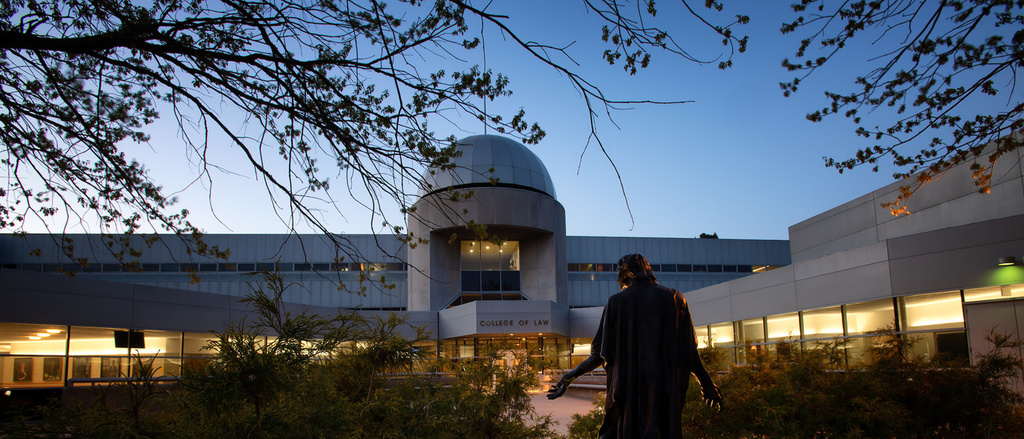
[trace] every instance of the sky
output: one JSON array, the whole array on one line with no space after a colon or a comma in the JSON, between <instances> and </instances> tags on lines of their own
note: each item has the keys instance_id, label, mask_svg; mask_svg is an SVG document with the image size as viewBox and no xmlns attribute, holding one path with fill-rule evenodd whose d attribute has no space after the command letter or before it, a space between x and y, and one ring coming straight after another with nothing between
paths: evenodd
<instances>
[{"instance_id":1,"label":"sky","mask_svg":"<svg viewBox=\"0 0 1024 439\"><path fill-rule=\"evenodd\" d=\"M824 89L849 90L857 74L864 74L872 53L889 41L862 42L803 82L799 93L785 98L778 84L794 77L780 66L783 59L794 55L800 36L780 35L780 23L793 18L787 2L732 1L722 13L708 15L723 23L736 12L751 16L750 24L736 28L736 34L751 36L747 52L733 56L733 67L722 72L716 65L724 50L719 37L704 29L671 2L660 3L657 24L667 30L696 57L710 62L702 65L667 54L655 54L651 67L630 76L618 65L610 66L601 59L600 22L577 1L523 1L491 3L490 10L508 15L507 23L524 39L569 46L576 70L614 99L686 100L691 102L671 105L640 105L599 115L597 130L608 157L592 142L585 104L566 79L515 47L492 25L484 27L484 49L475 53L479 58L449 59L452 70L480 64L509 76L513 96L487 104L490 111L508 115L525 108L528 120L538 122L548 134L540 144L528 146L546 164L565 212L569 236L696 237L702 233L717 233L720 238L757 239L787 239L789 226L893 182L891 166L876 173L861 168L841 174L824 166L823 156L845 158L871 144L853 134L857 126L841 116L812 124L804 116L825 105ZM196 156L182 150L176 128L166 117L155 126L156 134L149 144L129 148L129 154L146 164L152 176L179 200L177 207L187 208L193 221L210 233L285 233L287 223L267 200L262 185L231 150L219 150L213 158L220 166L212 185L196 178ZM380 218L339 195L336 199L341 216L326 214L325 219L337 233L367 233L381 230ZM452 134L459 138L484 133L484 128L470 120L454 120L454 124L436 123L432 126L441 135Z\"/></svg>"}]
</instances>

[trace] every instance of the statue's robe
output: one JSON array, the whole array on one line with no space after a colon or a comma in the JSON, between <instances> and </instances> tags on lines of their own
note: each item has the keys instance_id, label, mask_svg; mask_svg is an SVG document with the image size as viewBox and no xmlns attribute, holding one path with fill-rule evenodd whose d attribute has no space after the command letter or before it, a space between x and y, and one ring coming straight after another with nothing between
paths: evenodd
<instances>
[{"instance_id":1,"label":"statue's robe","mask_svg":"<svg viewBox=\"0 0 1024 439\"><path fill-rule=\"evenodd\" d=\"M607 374L607 390L604 419L599 435L600 439L669 438L682 438L681 421L682 411L691 373L695 374L701 383L712 383L699 357L691 316L686 301L681 293L653 282L634 282L634 284L609 298L592 345L591 355L599 355L604 361Z\"/></svg>"}]
</instances>

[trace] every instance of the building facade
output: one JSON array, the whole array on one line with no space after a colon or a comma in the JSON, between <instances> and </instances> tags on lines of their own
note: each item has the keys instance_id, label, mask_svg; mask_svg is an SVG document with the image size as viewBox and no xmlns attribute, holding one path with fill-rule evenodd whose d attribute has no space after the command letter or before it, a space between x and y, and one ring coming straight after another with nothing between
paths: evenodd
<instances>
[{"instance_id":1,"label":"building facade","mask_svg":"<svg viewBox=\"0 0 1024 439\"><path fill-rule=\"evenodd\" d=\"M430 241L412 247L401 236L207 235L204 242L232 250L226 261L196 257L182 241L170 236L145 249L136 267L119 264L101 235L72 236L76 253L89 259L84 266L65 256L63 236L0 236L0 388L60 387L69 379L103 379L131 373L130 351L156 357L163 374L176 375L184 363L204 360L210 353L202 349L214 331L249 314L239 301L256 285L263 270L278 272L289 286L283 297L289 307L328 315L347 308L365 314L403 312L412 324L428 327L435 339L423 347L439 356L470 359L497 342L525 350L538 349L566 368L585 356L607 298L618 291L613 263L626 253L643 253L651 262L660 282L683 292L689 301L701 343L725 348L734 362L743 363L750 349L769 349L784 340L812 348L815 341L849 337L851 364L866 353L871 331L890 324L898 332L925 338L921 353L962 355L984 347L982 328L1024 326L1024 266L1024 194L1019 157L1002 159L990 194L978 194L967 177L954 173L920 191L911 201L911 216L894 218L878 206L898 189L894 184L790 227L790 241L566 236L565 215L543 163L523 145L500 136L474 136L461 141L455 171L431 175L408 219L410 236ZM486 225L485 240L468 225ZM1014 265L997 266L996 259L1014 257ZM452 191L473 195L453 203Z\"/></svg>"}]
</instances>

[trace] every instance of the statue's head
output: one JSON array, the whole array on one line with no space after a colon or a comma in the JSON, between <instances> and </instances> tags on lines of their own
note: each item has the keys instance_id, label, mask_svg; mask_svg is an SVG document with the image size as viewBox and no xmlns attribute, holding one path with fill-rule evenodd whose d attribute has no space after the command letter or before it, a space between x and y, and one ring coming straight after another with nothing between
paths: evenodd
<instances>
[{"instance_id":1,"label":"statue's head","mask_svg":"<svg viewBox=\"0 0 1024 439\"><path fill-rule=\"evenodd\" d=\"M618 280L620 287L624 289L632 284L636 281L649 282L655 282L656 278L650 265L644 256L637 254L629 254L622 257L617 263L618 275Z\"/></svg>"}]
</instances>

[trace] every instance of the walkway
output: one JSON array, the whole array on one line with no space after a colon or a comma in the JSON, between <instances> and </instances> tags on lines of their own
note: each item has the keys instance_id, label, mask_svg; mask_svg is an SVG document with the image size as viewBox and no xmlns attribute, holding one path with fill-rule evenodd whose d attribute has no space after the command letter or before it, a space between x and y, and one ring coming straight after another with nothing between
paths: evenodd
<instances>
[{"instance_id":1,"label":"walkway","mask_svg":"<svg viewBox=\"0 0 1024 439\"><path fill-rule=\"evenodd\" d=\"M548 400L545 393L537 393L532 395L532 404L538 416L550 415L552 420L555 421L554 430L560 434L567 435L569 426L572 422L572 414L585 414L595 408L592 399L566 395L554 400Z\"/></svg>"}]
</instances>

